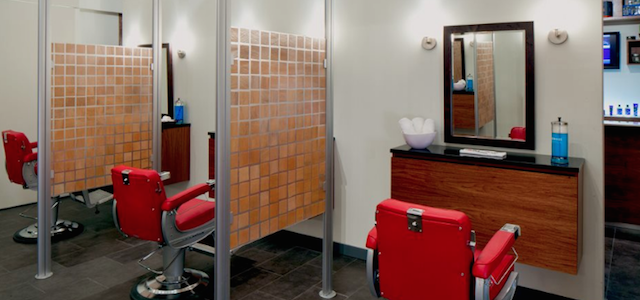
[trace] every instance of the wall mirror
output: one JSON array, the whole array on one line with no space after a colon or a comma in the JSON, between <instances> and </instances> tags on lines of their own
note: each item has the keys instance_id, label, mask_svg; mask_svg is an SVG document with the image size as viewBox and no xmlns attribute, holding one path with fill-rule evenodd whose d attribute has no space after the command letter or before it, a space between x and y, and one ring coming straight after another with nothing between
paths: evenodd
<instances>
[{"instance_id":1,"label":"wall mirror","mask_svg":"<svg viewBox=\"0 0 640 300\"><path fill-rule=\"evenodd\" d=\"M168 115L174 118L173 109L174 98L173 89L173 78L172 55L171 48L169 43L162 43L162 57L161 59L165 62L160 73L161 75L161 84L160 107L160 111L162 115ZM146 47L150 48L153 46L149 44L145 44L138 47Z\"/></svg>"},{"instance_id":2,"label":"wall mirror","mask_svg":"<svg viewBox=\"0 0 640 300\"><path fill-rule=\"evenodd\" d=\"M533 22L518 22L444 27L444 80L444 95L445 142L452 143L470 144L512 148L531 149L535 148L534 105L534 51Z\"/></svg>"}]
</instances>

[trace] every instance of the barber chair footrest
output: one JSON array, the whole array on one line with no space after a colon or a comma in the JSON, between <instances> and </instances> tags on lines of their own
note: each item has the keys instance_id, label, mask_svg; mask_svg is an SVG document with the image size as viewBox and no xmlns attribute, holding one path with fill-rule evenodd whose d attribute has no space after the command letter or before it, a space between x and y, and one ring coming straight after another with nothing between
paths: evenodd
<instances>
[{"instance_id":1,"label":"barber chair footrest","mask_svg":"<svg viewBox=\"0 0 640 300\"><path fill-rule=\"evenodd\" d=\"M135 300L156 299L204 299L203 292L209 283L209 276L205 273L201 271L185 268L181 282L167 282L163 275L153 275L146 278L133 287L130 294L131 298Z\"/></svg>"},{"instance_id":2,"label":"barber chair footrest","mask_svg":"<svg viewBox=\"0 0 640 300\"><path fill-rule=\"evenodd\" d=\"M76 222L65 220L58 220L55 226L51 227L51 241L54 242L74 237L78 235L83 232L84 228L82 224ZM18 231L14 234L13 239L15 242L29 244L33 244L37 243L38 232L38 228L37 223L35 223Z\"/></svg>"}]
</instances>

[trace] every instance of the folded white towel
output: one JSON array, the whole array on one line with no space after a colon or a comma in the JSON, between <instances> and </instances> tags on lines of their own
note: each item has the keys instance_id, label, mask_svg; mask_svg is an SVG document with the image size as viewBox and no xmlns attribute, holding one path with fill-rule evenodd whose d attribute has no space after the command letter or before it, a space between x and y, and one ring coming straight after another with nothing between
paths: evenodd
<instances>
[{"instance_id":1,"label":"folded white towel","mask_svg":"<svg viewBox=\"0 0 640 300\"><path fill-rule=\"evenodd\" d=\"M434 120L431 119L427 119L424 121L422 133L428 133L435 132L435 124Z\"/></svg>"},{"instance_id":2,"label":"folded white towel","mask_svg":"<svg viewBox=\"0 0 640 300\"><path fill-rule=\"evenodd\" d=\"M466 83L464 79L460 79L459 81L453 84L453 90L456 91L461 91L465 89L466 85Z\"/></svg>"},{"instance_id":3,"label":"folded white towel","mask_svg":"<svg viewBox=\"0 0 640 300\"><path fill-rule=\"evenodd\" d=\"M416 133L415 129L414 131L414 126L412 121L407 118L402 118L399 122L401 128L403 132L403 133L407 133L411 134L412 133Z\"/></svg>"},{"instance_id":4,"label":"folded white towel","mask_svg":"<svg viewBox=\"0 0 640 300\"><path fill-rule=\"evenodd\" d=\"M412 119L413 127L415 131L415 133L423 133L423 126L425 121L424 119L420 117L417 117Z\"/></svg>"}]
</instances>

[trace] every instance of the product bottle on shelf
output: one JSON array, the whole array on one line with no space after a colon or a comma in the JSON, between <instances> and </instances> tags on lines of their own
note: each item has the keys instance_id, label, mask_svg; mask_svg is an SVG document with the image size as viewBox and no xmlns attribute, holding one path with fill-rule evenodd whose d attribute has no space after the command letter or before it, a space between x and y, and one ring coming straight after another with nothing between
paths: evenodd
<instances>
[{"instance_id":1,"label":"product bottle on shelf","mask_svg":"<svg viewBox=\"0 0 640 300\"><path fill-rule=\"evenodd\" d=\"M174 118L177 124L182 124L184 120L184 104L179 97L178 99L175 103L174 108Z\"/></svg>"},{"instance_id":2,"label":"product bottle on shelf","mask_svg":"<svg viewBox=\"0 0 640 300\"><path fill-rule=\"evenodd\" d=\"M625 114L626 116L630 116L631 114L631 110L629 105L627 103L625 110Z\"/></svg>"},{"instance_id":3,"label":"product bottle on shelf","mask_svg":"<svg viewBox=\"0 0 640 300\"><path fill-rule=\"evenodd\" d=\"M621 115L623 114L623 110L620 104L618 104L617 111L617 115Z\"/></svg>"}]
</instances>

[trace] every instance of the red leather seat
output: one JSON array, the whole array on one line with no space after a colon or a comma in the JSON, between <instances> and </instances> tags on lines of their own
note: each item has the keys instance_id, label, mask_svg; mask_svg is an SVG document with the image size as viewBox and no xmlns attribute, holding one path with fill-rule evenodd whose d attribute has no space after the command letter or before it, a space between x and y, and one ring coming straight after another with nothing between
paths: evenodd
<instances>
[{"instance_id":1,"label":"red leather seat","mask_svg":"<svg viewBox=\"0 0 640 300\"><path fill-rule=\"evenodd\" d=\"M114 190L114 221L119 230L126 235L149 241L158 242L163 249L164 263L162 272L157 272L163 276L152 275L143 280L131 290L131 299L165 299L167 294L178 299L180 294L189 295L198 293L197 291L208 284L208 275L200 271L184 268L185 250L214 232L215 226L215 202L195 198L212 190L213 186L212 182L195 185L167 199L162 179L156 171L134 168L126 166L117 166L111 170Z\"/></svg>"},{"instance_id":2,"label":"red leather seat","mask_svg":"<svg viewBox=\"0 0 640 300\"><path fill-rule=\"evenodd\" d=\"M28 183L23 173L23 168L26 163L33 163L33 168L31 169L37 176L37 154L32 150L37 147L37 142L31 143L24 133L18 132L11 130L2 131L4 149L6 158L6 168L9 179L11 182L22 185L25 189L30 188L32 189L37 188L37 177L34 185L32 181Z\"/></svg>"},{"instance_id":3,"label":"red leather seat","mask_svg":"<svg viewBox=\"0 0 640 300\"><path fill-rule=\"evenodd\" d=\"M495 234L483 250L475 249L475 237L469 218L462 212L435 208L388 199L378 204L376 212L376 225L368 235L366 245L369 250L367 269L371 292L376 296L392 300L417 299L475 299L504 299L510 299L514 294L518 275L514 270L515 257L509 253L520 231L519 226L507 224Z\"/></svg>"}]
</instances>

